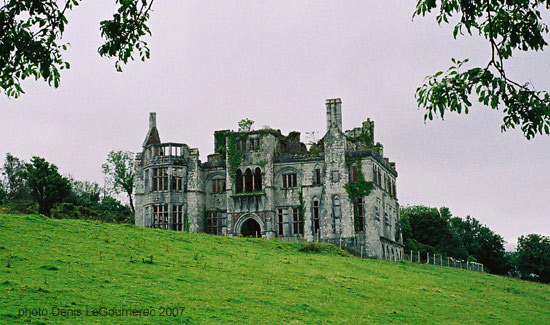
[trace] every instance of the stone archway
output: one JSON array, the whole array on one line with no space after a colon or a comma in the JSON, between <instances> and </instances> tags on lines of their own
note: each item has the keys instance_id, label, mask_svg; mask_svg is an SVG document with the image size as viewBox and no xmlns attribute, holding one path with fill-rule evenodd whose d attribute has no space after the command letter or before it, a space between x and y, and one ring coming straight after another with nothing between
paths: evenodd
<instances>
[{"instance_id":1,"label":"stone archway","mask_svg":"<svg viewBox=\"0 0 550 325\"><path fill-rule=\"evenodd\" d=\"M264 230L264 225L262 219L258 215L254 214L245 214L239 218L235 224L234 229L234 234L239 234L245 237L257 237L255 236L261 237Z\"/></svg>"},{"instance_id":2,"label":"stone archway","mask_svg":"<svg viewBox=\"0 0 550 325\"><path fill-rule=\"evenodd\" d=\"M261 237L261 229L260 225L257 221L252 218L248 218L247 220L242 223L240 233L241 233L243 237Z\"/></svg>"}]
</instances>

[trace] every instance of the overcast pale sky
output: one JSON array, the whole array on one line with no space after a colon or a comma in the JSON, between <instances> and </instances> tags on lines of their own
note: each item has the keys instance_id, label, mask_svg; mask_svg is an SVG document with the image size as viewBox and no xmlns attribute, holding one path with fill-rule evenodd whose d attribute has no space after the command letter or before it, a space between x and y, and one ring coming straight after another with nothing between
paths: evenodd
<instances>
[{"instance_id":1,"label":"overcast pale sky","mask_svg":"<svg viewBox=\"0 0 550 325\"><path fill-rule=\"evenodd\" d=\"M325 131L324 99L341 97L344 129L357 128L368 116L375 121L375 140L383 143L386 156L397 164L400 205L415 204L449 207L454 215L475 217L503 236L511 249L519 235L531 233L550 235L550 215L547 202L550 197L550 137L541 135L528 142L518 129L500 133L502 113L476 105L469 115L450 115L443 121L423 122L423 112L417 109L414 93L425 77L449 66L451 57L468 58L475 64L485 65L490 55L489 45L478 38L466 37L453 40L450 26L438 26L433 17L411 19L416 1L240 1L156 0L151 19L152 38L148 39L152 54L150 61L130 63L122 74L115 72L113 61L100 58L96 51L100 44L99 21L111 17L115 1L85 1L70 14L65 40L72 44L66 55L73 68L62 73L61 87L54 89L33 80L24 83L25 95L15 100L0 96L0 163L8 152L26 160L37 154L58 165L61 172L83 180L102 181L101 166L110 150L139 151L148 127L148 112L155 111L162 141L184 142L199 149L203 160L213 151L213 132L217 129L236 128L239 120L246 117L256 121L255 127L266 125L289 132ZM519 81L532 81L537 88L550 90L550 56L548 52L520 53L506 65L508 74Z\"/></svg>"}]
</instances>

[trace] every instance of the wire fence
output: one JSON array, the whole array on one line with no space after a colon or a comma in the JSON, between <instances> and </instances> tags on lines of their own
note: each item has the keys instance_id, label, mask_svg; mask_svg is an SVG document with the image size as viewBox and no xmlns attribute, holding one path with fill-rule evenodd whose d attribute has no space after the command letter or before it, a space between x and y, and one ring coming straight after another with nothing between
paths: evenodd
<instances>
[{"instance_id":1,"label":"wire fence","mask_svg":"<svg viewBox=\"0 0 550 325\"><path fill-rule=\"evenodd\" d=\"M458 268L471 271L479 272L484 273L484 268L483 264L471 261L467 261L446 256L439 254L435 254L425 253L410 251L409 254L405 253L402 257L401 261L408 261L412 263L429 264L441 266Z\"/></svg>"}]
</instances>

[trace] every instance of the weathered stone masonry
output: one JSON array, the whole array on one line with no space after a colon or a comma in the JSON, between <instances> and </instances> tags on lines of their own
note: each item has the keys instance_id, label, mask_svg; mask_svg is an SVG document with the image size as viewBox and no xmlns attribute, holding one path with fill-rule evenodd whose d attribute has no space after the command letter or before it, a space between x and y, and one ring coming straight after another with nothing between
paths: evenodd
<instances>
[{"instance_id":1,"label":"weathered stone masonry","mask_svg":"<svg viewBox=\"0 0 550 325\"><path fill-rule=\"evenodd\" d=\"M229 236L260 236L269 238L280 237L293 240L322 241L344 246L353 251L374 257L398 260L403 254L402 236L399 222L395 164L383 156L383 145L374 142L374 123L368 119L359 127L343 132L342 127L341 99L328 99L326 103L327 131L323 138L308 149L300 140L300 132L292 132L285 137L279 130L267 129L239 132L221 130L215 132L215 151L204 164L199 159L199 150L182 143L162 143L156 125L156 114L151 112L148 132L141 151L136 158L136 225L180 231L203 232Z\"/></svg>"}]
</instances>

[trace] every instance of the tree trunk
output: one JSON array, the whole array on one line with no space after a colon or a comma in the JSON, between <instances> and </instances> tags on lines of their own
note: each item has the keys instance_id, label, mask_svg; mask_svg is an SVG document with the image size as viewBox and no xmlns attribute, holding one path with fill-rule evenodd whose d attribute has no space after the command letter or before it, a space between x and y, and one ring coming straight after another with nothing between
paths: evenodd
<instances>
[{"instance_id":1,"label":"tree trunk","mask_svg":"<svg viewBox=\"0 0 550 325\"><path fill-rule=\"evenodd\" d=\"M132 193L130 192L127 193L129 197L129 203L132 211L135 215L135 210L133 202Z\"/></svg>"}]
</instances>

